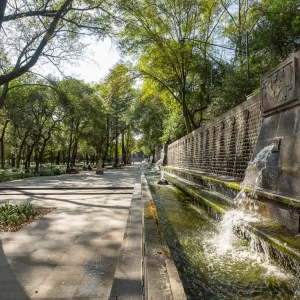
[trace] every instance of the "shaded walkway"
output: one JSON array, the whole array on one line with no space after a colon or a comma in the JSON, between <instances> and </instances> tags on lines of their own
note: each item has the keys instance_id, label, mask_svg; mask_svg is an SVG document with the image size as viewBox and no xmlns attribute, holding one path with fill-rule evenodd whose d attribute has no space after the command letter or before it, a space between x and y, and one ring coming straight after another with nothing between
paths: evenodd
<instances>
[{"instance_id":1,"label":"shaded walkway","mask_svg":"<svg viewBox=\"0 0 300 300\"><path fill-rule=\"evenodd\" d=\"M7 299L83 298L102 299L108 299L111 289L119 257L132 197L133 189L139 169L136 165L122 170L107 170L103 176L98 176L91 172L85 172L79 174L32 178L10 182L0 184L0 203L8 200L12 202L29 201L38 206L49 207L56 207L58 208L37 221L15 233L4 233L0 235L0 299ZM124 190L116 189L124 186Z\"/></svg>"}]
</instances>

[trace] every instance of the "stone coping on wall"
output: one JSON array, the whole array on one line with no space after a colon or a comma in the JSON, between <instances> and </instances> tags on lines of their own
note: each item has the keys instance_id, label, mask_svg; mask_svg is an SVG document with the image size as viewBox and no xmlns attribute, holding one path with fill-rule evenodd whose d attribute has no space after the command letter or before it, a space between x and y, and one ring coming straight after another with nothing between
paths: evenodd
<instances>
[{"instance_id":1,"label":"stone coping on wall","mask_svg":"<svg viewBox=\"0 0 300 300\"><path fill-rule=\"evenodd\" d=\"M250 187L242 187L241 182L233 178L228 177L224 176L220 176L212 174L208 174L200 171L196 171L167 166L162 166L161 169L166 172L171 171L178 173L186 174L191 175L205 181L214 183L225 187L231 189L239 191L243 190L247 193L254 194L261 197L271 200L300 209L300 199L299 199L285 195L277 194L269 190L259 188L255 189Z\"/></svg>"},{"instance_id":2,"label":"stone coping on wall","mask_svg":"<svg viewBox=\"0 0 300 300\"><path fill-rule=\"evenodd\" d=\"M294 271L298 273L300 261L300 238L293 234L283 226L271 220L266 219L261 222L254 223L248 224L245 228L263 240L279 252L285 255L295 261L297 265L291 261L288 263L288 267ZM228 211L234 208L232 205L226 204L214 199L208 199L199 194L199 190L202 187L198 185L169 173L165 173L165 178L196 200L200 201L215 212L223 216Z\"/></svg>"}]
</instances>

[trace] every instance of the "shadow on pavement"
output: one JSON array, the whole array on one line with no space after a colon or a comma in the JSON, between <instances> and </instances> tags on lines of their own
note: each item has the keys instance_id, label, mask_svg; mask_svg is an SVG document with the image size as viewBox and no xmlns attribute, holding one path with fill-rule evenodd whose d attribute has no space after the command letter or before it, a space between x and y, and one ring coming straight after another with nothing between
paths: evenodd
<instances>
[{"instance_id":1,"label":"shadow on pavement","mask_svg":"<svg viewBox=\"0 0 300 300\"><path fill-rule=\"evenodd\" d=\"M17 278L14 272L11 268L9 263L17 259L18 254L11 254L6 256L3 249L3 244L0 239L0 299L10 300L27 299L29 298L29 294L25 290Z\"/></svg>"}]
</instances>

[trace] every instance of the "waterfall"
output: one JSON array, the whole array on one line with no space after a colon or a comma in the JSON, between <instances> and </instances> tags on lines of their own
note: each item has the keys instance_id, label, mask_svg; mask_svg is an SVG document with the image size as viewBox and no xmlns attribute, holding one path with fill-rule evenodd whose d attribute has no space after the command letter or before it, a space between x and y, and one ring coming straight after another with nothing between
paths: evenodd
<instances>
[{"instance_id":1,"label":"waterfall","mask_svg":"<svg viewBox=\"0 0 300 300\"><path fill-rule=\"evenodd\" d=\"M256 214L258 208L252 198L255 198L255 192L261 185L263 172L267 167L267 163L274 145L270 145L263 148L256 156L253 160L249 162L246 172L245 178L241 185L244 187L233 200L238 209L227 211L223 216L219 224L219 234L215 237L216 251L220 254L225 254L229 251L234 251L234 243L236 239L236 234L237 232L249 241L248 249L251 256L256 255L259 262L264 262L264 264L268 265L271 257L270 246L248 230L248 225L262 220L262 218ZM250 186L254 189L249 198L244 189L246 186ZM245 212L245 207L247 205L247 212Z\"/></svg>"},{"instance_id":2,"label":"waterfall","mask_svg":"<svg viewBox=\"0 0 300 300\"><path fill-rule=\"evenodd\" d=\"M250 161L246 170L244 180L241 185L245 187L246 186L250 186L254 188L254 192L255 191L262 185L263 172L267 167L268 158L269 158L272 152L274 146L273 144L263 148L256 156L252 161Z\"/></svg>"}]
</instances>

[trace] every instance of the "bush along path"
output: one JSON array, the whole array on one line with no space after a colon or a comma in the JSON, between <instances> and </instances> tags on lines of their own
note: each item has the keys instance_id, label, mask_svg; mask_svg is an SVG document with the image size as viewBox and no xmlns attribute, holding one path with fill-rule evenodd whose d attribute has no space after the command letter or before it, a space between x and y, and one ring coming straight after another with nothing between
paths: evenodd
<instances>
[{"instance_id":1,"label":"bush along path","mask_svg":"<svg viewBox=\"0 0 300 300\"><path fill-rule=\"evenodd\" d=\"M1 170L0 173L0 182L5 182L15 180L32 177L47 176L51 176L65 174L67 169L63 168L56 167L54 168L44 168L36 172L33 170L27 170L11 169Z\"/></svg>"},{"instance_id":2,"label":"bush along path","mask_svg":"<svg viewBox=\"0 0 300 300\"><path fill-rule=\"evenodd\" d=\"M0 232L10 232L17 231L26 225L29 224L47 214L56 208L51 208L35 207L29 202L24 202L18 205L7 202L0 206Z\"/></svg>"}]
</instances>

